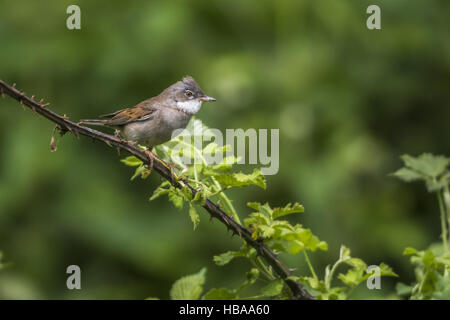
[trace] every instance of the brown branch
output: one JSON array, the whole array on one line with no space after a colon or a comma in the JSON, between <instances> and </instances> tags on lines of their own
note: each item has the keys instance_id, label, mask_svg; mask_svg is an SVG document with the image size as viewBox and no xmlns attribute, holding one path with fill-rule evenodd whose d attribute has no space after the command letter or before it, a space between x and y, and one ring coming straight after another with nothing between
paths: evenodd
<instances>
[{"instance_id":1,"label":"brown branch","mask_svg":"<svg viewBox=\"0 0 450 320\"><path fill-rule=\"evenodd\" d=\"M172 172L164 165L158 161L152 161L147 153L128 142L115 136L109 135L99 131L86 127L80 125L67 119L67 116L61 116L46 107L47 105L30 98L15 88L0 80L0 95L6 94L56 124L61 134L62 135L69 131L76 136L85 136L103 142L109 146L127 151L142 161L149 166L153 163L153 169L161 176L171 182L174 187L183 188L183 185L174 177ZM262 256L273 269L285 282L291 290L293 299L314 299L298 281L287 279L291 274L290 270L284 266L274 253L270 250L264 242L253 239L249 230L239 224L229 216L216 204L207 199L203 206L212 217L216 218L235 234L239 235L242 238L250 245L255 248L258 254ZM190 184L183 180L182 183L191 189L194 196L196 191Z\"/></svg>"}]
</instances>

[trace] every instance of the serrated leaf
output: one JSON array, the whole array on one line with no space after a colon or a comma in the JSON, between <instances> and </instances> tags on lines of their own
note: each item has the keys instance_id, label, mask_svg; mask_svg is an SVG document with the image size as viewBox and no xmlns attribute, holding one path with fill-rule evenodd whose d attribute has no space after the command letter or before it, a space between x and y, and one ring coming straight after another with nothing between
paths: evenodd
<instances>
[{"instance_id":1,"label":"serrated leaf","mask_svg":"<svg viewBox=\"0 0 450 320\"><path fill-rule=\"evenodd\" d=\"M222 266L228 263L233 259L237 257L246 257L248 254L246 247L242 247L239 251L229 251L213 257L214 262L219 266Z\"/></svg>"},{"instance_id":2,"label":"serrated leaf","mask_svg":"<svg viewBox=\"0 0 450 320\"><path fill-rule=\"evenodd\" d=\"M248 201L247 206L255 210L260 211L260 206L262 205L258 202L249 202Z\"/></svg>"},{"instance_id":3,"label":"serrated leaf","mask_svg":"<svg viewBox=\"0 0 450 320\"><path fill-rule=\"evenodd\" d=\"M287 241L286 247L287 245L287 252L292 255L296 255L299 252L305 248L305 247L304 243L298 240L292 240L288 242Z\"/></svg>"},{"instance_id":4,"label":"serrated leaf","mask_svg":"<svg viewBox=\"0 0 450 320\"><path fill-rule=\"evenodd\" d=\"M234 290L230 290L225 288L214 288L210 290L202 297L202 300L231 300L236 299L236 293Z\"/></svg>"},{"instance_id":5,"label":"serrated leaf","mask_svg":"<svg viewBox=\"0 0 450 320\"><path fill-rule=\"evenodd\" d=\"M154 191L152 195L149 200L150 201L151 201L161 196L162 195L168 194L170 191L170 189L164 187L169 185L171 184L167 181L165 181L156 189Z\"/></svg>"},{"instance_id":6,"label":"serrated leaf","mask_svg":"<svg viewBox=\"0 0 450 320\"><path fill-rule=\"evenodd\" d=\"M413 288L412 286L409 286L403 283L400 283L400 282L396 284L396 291L398 295L403 296L409 296L412 294Z\"/></svg>"},{"instance_id":7,"label":"serrated leaf","mask_svg":"<svg viewBox=\"0 0 450 320\"><path fill-rule=\"evenodd\" d=\"M272 281L267 285L261 289L261 294L266 297L272 297L280 294L282 291L284 285L284 281L282 279L279 279Z\"/></svg>"},{"instance_id":8,"label":"serrated leaf","mask_svg":"<svg viewBox=\"0 0 450 320\"><path fill-rule=\"evenodd\" d=\"M264 189L266 188L266 181L264 176L259 169L255 169L251 174L245 174L241 172L235 173L225 174L221 174L210 171L209 172L205 170L205 173L208 172L208 174L214 177L218 182L227 187L244 187L250 185L255 185L260 187Z\"/></svg>"},{"instance_id":9,"label":"serrated leaf","mask_svg":"<svg viewBox=\"0 0 450 320\"><path fill-rule=\"evenodd\" d=\"M137 167L133 175L130 179L130 180L134 180L136 177L141 176L142 176L147 169L146 170L145 166L141 165L142 166Z\"/></svg>"},{"instance_id":10,"label":"serrated leaf","mask_svg":"<svg viewBox=\"0 0 450 320\"><path fill-rule=\"evenodd\" d=\"M143 164L143 162L141 160L134 156L130 156L120 160L122 162L128 166L139 166Z\"/></svg>"},{"instance_id":11,"label":"serrated leaf","mask_svg":"<svg viewBox=\"0 0 450 320\"><path fill-rule=\"evenodd\" d=\"M449 159L443 156L436 156L429 153L424 153L418 157L414 157L409 155L403 155L402 158L406 165L412 169L429 177L437 177L445 172L446 168L449 164Z\"/></svg>"},{"instance_id":12,"label":"serrated leaf","mask_svg":"<svg viewBox=\"0 0 450 320\"><path fill-rule=\"evenodd\" d=\"M178 195L176 191L172 189L170 189L168 195L169 201L173 203L174 206L178 209L182 209L183 207L183 199L182 197Z\"/></svg>"},{"instance_id":13,"label":"serrated leaf","mask_svg":"<svg viewBox=\"0 0 450 320\"><path fill-rule=\"evenodd\" d=\"M351 266L357 269L365 270L367 267L366 263L362 260L358 258L351 258L349 259L345 259L344 261L346 264Z\"/></svg>"},{"instance_id":14,"label":"serrated leaf","mask_svg":"<svg viewBox=\"0 0 450 320\"><path fill-rule=\"evenodd\" d=\"M387 276L398 277L398 275L393 271L391 267L384 263L382 263L379 265L380 269L381 276Z\"/></svg>"},{"instance_id":15,"label":"serrated leaf","mask_svg":"<svg viewBox=\"0 0 450 320\"><path fill-rule=\"evenodd\" d=\"M353 268L348 270L346 274L339 274L338 277L343 283L350 287L354 287L358 285L363 281L364 281L364 270L362 269L357 269Z\"/></svg>"},{"instance_id":16,"label":"serrated leaf","mask_svg":"<svg viewBox=\"0 0 450 320\"><path fill-rule=\"evenodd\" d=\"M191 201L193 198L192 191L191 189L187 187L183 187L182 189L177 189L178 193L179 191L180 196L182 196L185 201Z\"/></svg>"},{"instance_id":17,"label":"serrated leaf","mask_svg":"<svg viewBox=\"0 0 450 320\"><path fill-rule=\"evenodd\" d=\"M196 229L200 221L200 217L195 208L192 204L190 204L189 213L190 218L194 225L194 230Z\"/></svg>"},{"instance_id":18,"label":"serrated leaf","mask_svg":"<svg viewBox=\"0 0 450 320\"><path fill-rule=\"evenodd\" d=\"M265 238L269 238L275 233L275 229L271 227L263 225L260 225L258 228L260 232L259 232L262 237Z\"/></svg>"},{"instance_id":19,"label":"serrated leaf","mask_svg":"<svg viewBox=\"0 0 450 320\"><path fill-rule=\"evenodd\" d=\"M413 255L417 253L417 250L414 248L410 247L406 247L403 252L403 255Z\"/></svg>"},{"instance_id":20,"label":"serrated leaf","mask_svg":"<svg viewBox=\"0 0 450 320\"><path fill-rule=\"evenodd\" d=\"M294 279L298 278L298 279L300 282L308 284L311 288L315 290L319 290L319 291L325 288L325 284L323 280L319 280L319 279L312 277L302 276L300 277L295 277Z\"/></svg>"},{"instance_id":21,"label":"serrated leaf","mask_svg":"<svg viewBox=\"0 0 450 320\"><path fill-rule=\"evenodd\" d=\"M200 206L203 206L205 204L207 197L207 196L203 190L200 190L196 192L194 198L193 196L192 202Z\"/></svg>"},{"instance_id":22,"label":"serrated leaf","mask_svg":"<svg viewBox=\"0 0 450 320\"><path fill-rule=\"evenodd\" d=\"M258 211L251 214L251 216L260 216L264 217L264 223L268 225L271 223L273 210L272 209L266 201L265 205L258 202L248 202L247 205L248 206Z\"/></svg>"},{"instance_id":23,"label":"serrated leaf","mask_svg":"<svg viewBox=\"0 0 450 320\"><path fill-rule=\"evenodd\" d=\"M304 212L304 207L298 203L293 203L295 204L288 203L285 207L281 208L274 208L272 214L272 218L275 219L276 219L283 216L295 213L299 213Z\"/></svg>"},{"instance_id":24,"label":"serrated leaf","mask_svg":"<svg viewBox=\"0 0 450 320\"><path fill-rule=\"evenodd\" d=\"M229 251L215 256L214 255L213 259L216 264L220 266L222 266L230 262L235 256L236 251Z\"/></svg>"},{"instance_id":25,"label":"serrated leaf","mask_svg":"<svg viewBox=\"0 0 450 320\"><path fill-rule=\"evenodd\" d=\"M411 169L403 167L396 171L397 172L392 173L392 176L394 176L406 182L409 182L421 179L425 178L424 177L423 175Z\"/></svg>"},{"instance_id":26,"label":"serrated leaf","mask_svg":"<svg viewBox=\"0 0 450 320\"><path fill-rule=\"evenodd\" d=\"M231 170L232 166L237 163L240 159L239 157L234 157L236 156L232 155L224 158L221 162L217 164L212 167L215 170L223 171L227 171Z\"/></svg>"},{"instance_id":27,"label":"serrated leaf","mask_svg":"<svg viewBox=\"0 0 450 320\"><path fill-rule=\"evenodd\" d=\"M197 300L200 296L203 290L203 286L205 279L206 268L202 268L198 273L186 276L181 278L174 283L170 291L170 296L172 300Z\"/></svg>"}]
</instances>

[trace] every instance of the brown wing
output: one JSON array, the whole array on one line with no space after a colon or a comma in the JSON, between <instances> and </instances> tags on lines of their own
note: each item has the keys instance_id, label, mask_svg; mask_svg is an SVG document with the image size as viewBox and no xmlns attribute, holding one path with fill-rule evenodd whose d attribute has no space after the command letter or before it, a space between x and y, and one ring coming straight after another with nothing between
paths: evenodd
<instances>
[{"instance_id":1,"label":"brown wing","mask_svg":"<svg viewBox=\"0 0 450 320\"><path fill-rule=\"evenodd\" d=\"M112 118L107 120L106 119L105 124L111 126L119 126L127 124L133 122L148 120L154 117L158 109L154 108L144 107L137 105L136 107L128 108L121 110L111 114L105 115L102 117L108 117Z\"/></svg>"}]
</instances>

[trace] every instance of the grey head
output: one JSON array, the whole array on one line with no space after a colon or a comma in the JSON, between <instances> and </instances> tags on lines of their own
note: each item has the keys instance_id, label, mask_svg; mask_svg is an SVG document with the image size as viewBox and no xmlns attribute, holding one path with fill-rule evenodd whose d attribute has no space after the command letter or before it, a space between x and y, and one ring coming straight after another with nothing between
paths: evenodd
<instances>
[{"instance_id":1,"label":"grey head","mask_svg":"<svg viewBox=\"0 0 450 320\"><path fill-rule=\"evenodd\" d=\"M175 102L175 107L181 111L185 112L189 114L194 114L198 112L203 102L217 101L212 97L205 95L201 88L194 79L190 76L186 76L181 80L172 85L162 92L162 95L165 95Z\"/></svg>"}]
</instances>

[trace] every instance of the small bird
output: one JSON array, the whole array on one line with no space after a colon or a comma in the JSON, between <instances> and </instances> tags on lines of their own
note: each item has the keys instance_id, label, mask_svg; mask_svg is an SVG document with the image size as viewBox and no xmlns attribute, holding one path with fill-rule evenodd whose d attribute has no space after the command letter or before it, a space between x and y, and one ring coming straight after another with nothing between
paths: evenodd
<instances>
[{"instance_id":1,"label":"small bird","mask_svg":"<svg viewBox=\"0 0 450 320\"><path fill-rule=\"evenodd\" d=\"M170 140L174 130L185 128L191 117L199 111L203 102L216 101L216 99L204 94L197 82L190 76L186 76L181 80L170 86L158 95L143 101L133 107L122 109L113 113L102 115L100 120L94 119L81 120L79 124L95 125L104 126L116 129L116 134L128 141L142 145L149 149Z\"/></svg>"}]
</instances>

